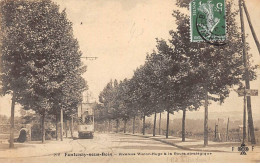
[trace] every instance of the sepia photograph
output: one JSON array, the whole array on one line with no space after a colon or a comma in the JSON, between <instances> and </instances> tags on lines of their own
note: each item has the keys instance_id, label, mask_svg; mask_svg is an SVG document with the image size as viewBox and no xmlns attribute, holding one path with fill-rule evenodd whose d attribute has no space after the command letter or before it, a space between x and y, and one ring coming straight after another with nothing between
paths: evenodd
<instances>
[{"instance_id":1,"label":"sepia photograph","mask_svg":"<svg viewBox=\"0 0 260 166\"><path fill-rule=\"evenodd\" d=\"M0 163L260 163L260 73L260 9L260 0L85 0L0 0Z\"/></svg>"}]
</instances>

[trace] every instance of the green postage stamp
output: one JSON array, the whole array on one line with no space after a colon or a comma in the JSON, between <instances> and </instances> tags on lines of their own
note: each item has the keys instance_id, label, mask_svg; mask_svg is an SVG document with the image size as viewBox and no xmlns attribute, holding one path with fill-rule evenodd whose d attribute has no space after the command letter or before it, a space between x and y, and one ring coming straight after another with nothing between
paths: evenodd
<instances>
[{"instance_id":1,"label":"green postage stamp","mask_svg":"<svg viewBox=\"0 0 260 166\"><path fill-rule=\"evenodd\" d=\"M190 24L191 42L198 42L202 41L213 42L222 42L226 40L226 25L225 12L226 14L225 7L225 0L194 0L190 2L190 13L191 11Z\"/></svg>"}]
</instances>

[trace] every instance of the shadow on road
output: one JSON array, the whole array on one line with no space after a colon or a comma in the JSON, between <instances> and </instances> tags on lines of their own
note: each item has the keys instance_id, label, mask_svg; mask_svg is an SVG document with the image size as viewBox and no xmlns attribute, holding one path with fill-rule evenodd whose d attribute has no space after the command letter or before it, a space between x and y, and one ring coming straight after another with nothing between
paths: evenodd
<instances>
[{"instance_id":1,"label":"shadow on road","mask_svg":"<svg viewBox=\"0 0 260 166\"><path fill-rule=\"evenodd\" d=\"M176 147L162 146L149 146L151 145L144 146L140 146L137 145L133 146L115 146L111 148L122 149L129 149L134 150L132 149L139 150L176 150Z\"/></svg>"}]
</instances>

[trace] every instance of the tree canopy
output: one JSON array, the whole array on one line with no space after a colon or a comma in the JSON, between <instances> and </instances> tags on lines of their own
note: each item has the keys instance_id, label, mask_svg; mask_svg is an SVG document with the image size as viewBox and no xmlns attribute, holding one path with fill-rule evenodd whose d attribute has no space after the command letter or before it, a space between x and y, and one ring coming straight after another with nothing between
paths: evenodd
<instances>
[{"instance_id":1,"label":"tree canopy","mask_svg":"<svg viewBox=\"0 0 260 166\"><path fill-rule=\"evenodd\" d=\"M58 5L49 0L26 1L4 0L0 4L1 22L1 80L2 86L1 91L2 95L9 94L15 95L15 101L21 104L26 109L31 109L42 115L48 113L53 114L61 109L65 109L65 114L70 114L75 113L77 105L82 99L82 91L87 88L85 80L82 78L82 74L86 71L86 67L82 63L80 59L82 54L79 49L78 43L73 34L72 24L67 18L65 10L60 12Z\"/></svg>"}]
</instances>

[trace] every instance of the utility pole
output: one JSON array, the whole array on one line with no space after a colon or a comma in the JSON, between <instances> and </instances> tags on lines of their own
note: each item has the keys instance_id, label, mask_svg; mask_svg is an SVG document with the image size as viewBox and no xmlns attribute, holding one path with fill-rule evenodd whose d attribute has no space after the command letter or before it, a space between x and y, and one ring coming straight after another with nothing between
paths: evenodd
<instances>
[{"instance_id":1,"label":"utility pole","mask_svg":"<svg viewBox=\"0 0 260 166\"><path fill-rule=\"evenodd\" d=\"M257 37L252 24L248 11L244 0L243 1L243 6L245 11L249 26L251 30L251 32L255 41L256 45L258 49L259 54L260 56L260 45Z\"/></svg>"},{"instance_id":2,"label":"utility pole","mask_svg":"<svg viewBox=\"0 0 260 166\"><path fill-rule=\"evenodd\" d=\"M250 134L250 130L248 124L249 124L247 120L247 126L248 138L248 142L251 142Z\"/></svg>"},{"instance_id":3,"label":"utility pole","mask_svg":"<svg viewBox=\"0 0 260 166\"><path fill-rule=\"evenodd\" d=\"M243 136L242 145L246 144L245 143L246 135L246 90L244 93L244 104L243 119Z\"/></svg>"},{"instance_id":4,"label":"utility pole","mask_svg":"<svg viewBox=\"0 0 260 166\"><path fill-rule=\"evenodd\" d=\"M240 17L241 25L242 40L243 46L243 59L245 71L245 81L246 89L250 89L249 74L247 63L248 62L246 52L246 46L245 35L244 24L243 13L242 4L242 0L239 0ZM248 120L249 126L251 137L251 143L254 144L256 143L255 138L254 129L252 113L251 102L251 96L247 96L247 102Z\"/></svg>"}]
</instances>

